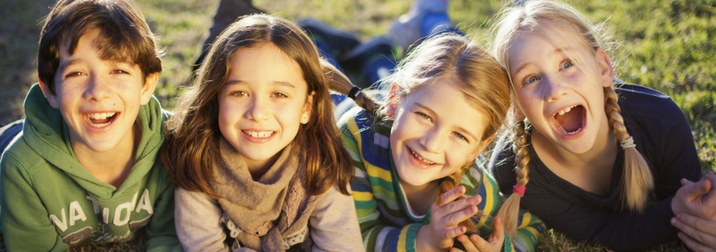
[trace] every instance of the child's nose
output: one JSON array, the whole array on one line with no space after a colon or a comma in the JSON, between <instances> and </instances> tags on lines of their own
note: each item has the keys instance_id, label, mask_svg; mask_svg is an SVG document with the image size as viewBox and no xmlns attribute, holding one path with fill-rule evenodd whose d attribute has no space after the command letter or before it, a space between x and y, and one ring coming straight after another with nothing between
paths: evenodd
<instances>
[{"instance_id":1,"label":"child's nose","mask_svg":"<svg viewBox=\"0 0 716 252\"><path fill-rule=\"evenodd\" d=\"M419 143L423 146L426 151L434 153L438 153L444 147L445 139L443 131L437 127L433 127L432 129L420 138Z\"/></svg>"},{"instance_id":2,"label":"child's nose","mask_svg":"<svg viewBox=\"0 0 716 252\"><path fill-rule=\"evenodd\" d=\"M250 107L247 111L246 114L246 118L251 120L258 121L266 120L268 118L269 112L268 105L266 99L262 99L257 97L252 97L250 103Z\"/></svg>"},{"instance_id":3,"label":"child's nose","mask_svg":"<svg viewBox=\"0 0 716 252\"><path fill-rule=\"evenodd\" d=\"M547 101L552 102L550 101L555 101L566 95L568 89L564 79L548 77L543 77L542 83Z\"/></svg>"},{"instance_id":4,"label":"child's nose","mask_svg":"<svg viewBox=\"0 0 716 252\"><path fill-rule=\"evenodd\" d=\"M100 100L108 98L111 92L110 84L102 76L95 74L90 74L88 78L88 83L87 88L85 91L85 95L87 99L96 100Z\"/></svg>"}]
</instances>

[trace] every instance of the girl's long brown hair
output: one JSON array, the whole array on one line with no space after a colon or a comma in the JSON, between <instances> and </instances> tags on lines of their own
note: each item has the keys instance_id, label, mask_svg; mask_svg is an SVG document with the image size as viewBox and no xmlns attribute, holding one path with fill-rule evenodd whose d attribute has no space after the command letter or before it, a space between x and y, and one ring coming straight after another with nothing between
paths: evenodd
<instances>
[{"instance_id":1,"label":"girl's long brown hair","mask_svg":"<svg viewBox=\"0 0 716 252\"><path fill-rule=\"evenodd\" d=\"M332 104L329 94L329 81L335 76L341 77L329 63L319 58L317 50L307 35L296 25L284 19L264 14L246 16L229 26L215 41L191 86L182 96L177 112L167 123L166 139L160 155L168 170L174 185L187 190L204 192L214 197L220 197L211 189L210 184L214 182L214 166L216 160L220 160L219 149L219 142L222 137L218 124L218 92L224 87L231 69L230 61L235 51L265 43L273 43L299 64L308 87L308 94L314 92L313 103L309 123L301 125L297 135L292 144L293 155L299 156L300 162L305 163L307 168L307 188L311 194L316 195L323 193L333 185L337 185L341 192L347 195L349 184L353 177L354 167L349 155L342 145L338 129L334 120Z\"/></svg>"}]
</instances>

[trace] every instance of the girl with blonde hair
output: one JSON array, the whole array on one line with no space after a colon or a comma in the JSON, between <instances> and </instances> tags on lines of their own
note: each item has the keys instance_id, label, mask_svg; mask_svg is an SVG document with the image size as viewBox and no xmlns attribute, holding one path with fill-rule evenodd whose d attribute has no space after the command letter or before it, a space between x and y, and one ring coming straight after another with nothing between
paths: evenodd
<instances>
[{"instance_id":1,"label":"girl with blonde hair","mask_svg":"<svg viewBox=\"0 0 716 252\"><path fill-rule=\"evenodd\" d=\"M522 5L505 9L494 29L493 53L509 74L515 114L511 124L512 136L501 140L490 164L504 194L512 194L500 211L508 231L514 230L516 210L520 206L541 218L547 226L576 240L585 240L593 244L598 243L615 250L633 250L675 240L677 231L669 222L676 212L699 211L692 198L676 193L681 186L680 178L696 181L701 177L700 165L689 126L682 112L668 96L646 87L621 83L615 76L601 28L593 25L571 6L556 1L528 1Z\"/></svg>"}]
</instances>

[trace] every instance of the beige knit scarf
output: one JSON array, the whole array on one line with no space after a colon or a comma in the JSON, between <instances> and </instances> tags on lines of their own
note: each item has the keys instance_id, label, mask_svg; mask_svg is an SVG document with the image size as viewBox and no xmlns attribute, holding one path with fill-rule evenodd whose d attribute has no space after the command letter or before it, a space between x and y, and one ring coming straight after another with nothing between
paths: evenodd
<instances>
[{"instance_id":1,"label":"beige knit scarf","mask_svg":"<svg viewBox=\"0 0 716 252\"><path fill-rule=\"evenodd\" d=\"M236 238L243 246L262 251L278 251L288 249L285 239L306 229L310 215L314 208L315 196L311 196L306 189L306 171L305 164L299 164L299 157L292 152L291 144L284 148L275 162L258 181L254 181L242 156L223 137L220 146L221 161L216 163L215 178L216 182L210 186L221 197L218 201L223 210L238 227L241 231Z\"/></svg>"}]
</instances>

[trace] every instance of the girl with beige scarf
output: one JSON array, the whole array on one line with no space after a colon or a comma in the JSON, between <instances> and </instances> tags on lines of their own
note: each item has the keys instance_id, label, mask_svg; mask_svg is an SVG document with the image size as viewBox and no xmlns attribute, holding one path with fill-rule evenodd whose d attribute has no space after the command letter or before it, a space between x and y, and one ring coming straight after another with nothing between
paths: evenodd
<instances>
[{"instance_id":1,"label":"girl with beige scarf","mask_svg":"<svg viewBox=\"0 0 716 252\"><path fill-rule=\"evenodd\" d=\"M167 123L167 138L161 155L176 187L176 231L186 251L282 251L286 250L335 251L364 251L355 208L348 185L353 177L353 165L347 151L343 148L334 120L328 88L335 74L334 69L319 59L317 50L308 37L299 27L283 19L266 15L251 15L229 26L215 41L191 88L184 95L177 113Z\"/></svg>"}]
</instances>

